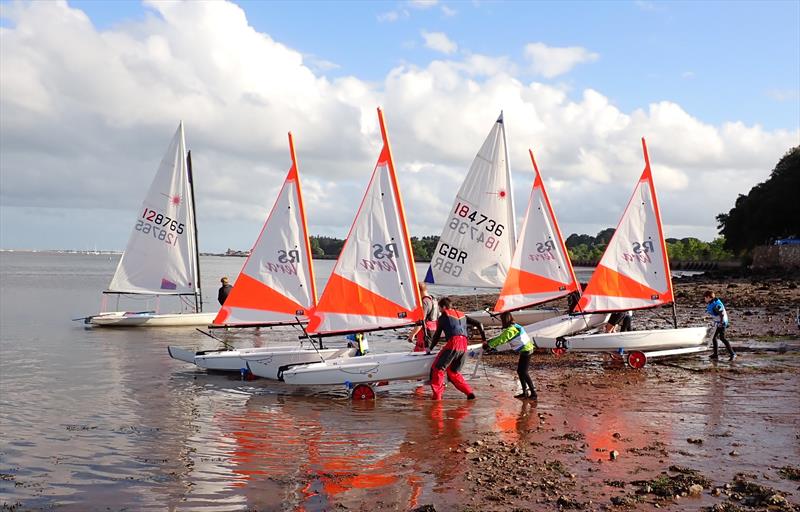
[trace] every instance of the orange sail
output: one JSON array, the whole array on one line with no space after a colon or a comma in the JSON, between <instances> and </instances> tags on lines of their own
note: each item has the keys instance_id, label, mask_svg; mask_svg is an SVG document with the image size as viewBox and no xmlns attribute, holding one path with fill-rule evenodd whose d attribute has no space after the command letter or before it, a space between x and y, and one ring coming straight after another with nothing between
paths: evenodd
<instances>
[{"instance_id":1,"label":"orange sail","mask_svg":"<svg viewBox=\"0 0 800 512\"><path fill-rule=\"evenodd\" d=\"M577 281L557 222L539 170L532 151L529 151L535 174L528 207L508 274L494 310L499 312L513 310L559 298L579 289Z\"/></svg>"},{"instance_id":2,"label":"orange sail","mask_svg":"<svg viewBox=\"0 0 800 512\"><path fill-rule=\"evenodd\" d=\"M274 205L251 252L244 265L234 287L214 321L214 325L271 325L297 323L297 319L306 322L308 313L316 304L316 292L310 246L292 134L288 133L292 164Z\"/></svg>"},{"instance_id":3,"label":"orange sail","mask_svg":"<svg viewBox=\"0 0 800 512\"><path fill-rule=\"evenodd\" d=\"M673 302L674 298L668 259L659 208L646 145L643 137L642 141L645 163L645 168L619 223L579 303L579 308L586 312L607 311L618 311L649 308Z\"/></svg>"},{"instance_id":4,"label":"orange sail","mask_svg":"<svg viewBox=\"0 0 800 512\"><path fill-rule=\"evenodd\" d=\"M331 276L317 306L310 316L308 333L345 333L406 326L421 320L422 313L413 256L401 198L382 112L378 109L383 146L366 192Z\"/></svg>"}]
</instances>

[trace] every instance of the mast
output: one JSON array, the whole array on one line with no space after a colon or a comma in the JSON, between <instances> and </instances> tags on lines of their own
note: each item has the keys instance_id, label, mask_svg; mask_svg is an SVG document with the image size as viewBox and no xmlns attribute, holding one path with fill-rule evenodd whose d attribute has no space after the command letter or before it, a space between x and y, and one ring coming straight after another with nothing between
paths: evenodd
<instances>
[{"instance_id":1,"label":"mast","mask_svg":"<svg viewBox=\"0 0 800 512\"><path fill-rule=\"evenodd\" d=\"M187 154L187 160L188 180L190 192L192 223L193 229L194 247L195 269L196 273L195 278L195 308L197 313L202 312L202 297L200 271L199 252L197 221L195 206L195 199L192 168L191 151L190 149Z\"/></svg>"},{"instance_id":2,"label":"mast","mask_svg":"<svg viewBox=\"0 0 800 512\"><path fill-rule=\"evenodd\" d=\"M512 255L515 249L518 239L517 234L516 217L516 213L514 199L512 175L510 168L509 154L506 136L506 127L502 109L498 120L503 126L502 132L505 155L506 171L508 177L509 191L508 190L511 212L511 225L512 231L511 235L512 239Z\"/></svg>"}]
</instances>

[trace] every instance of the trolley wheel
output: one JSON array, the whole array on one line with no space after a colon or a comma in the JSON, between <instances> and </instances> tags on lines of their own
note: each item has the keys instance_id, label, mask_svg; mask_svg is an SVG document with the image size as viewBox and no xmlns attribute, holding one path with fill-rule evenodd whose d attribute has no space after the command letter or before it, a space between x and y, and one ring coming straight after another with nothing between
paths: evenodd
<instances>
[{"instance_id":1,"label":"trolley wheel","mask_svg":"<svg viewBox=\"0 0 800 512\"><path fill-rule=\"evenodd\" d=\"M646 355L642 352L638 351L633 351L628 354L627 359L628 364L633 368L639 369L645 366L647 361Z\"/></svg>"},{"instance_id":2,"label":"trolley wheel","mask_svg":"<svg viewBox=\"0 0 800 512\"><path fill-rule=\"evenodd\" d=\"M353 389L351 395L352 400L375 400L375 393L373 389L370 385L364 384L357 384Z\"/></svg>"},{"instance_id":3,"label":"trolley wheel","mask_svg":"<svg viewBox=\"0 0 800 512\"><path fill-rule=\"evenodd\" d=\"M559 357L565 354L566 353L566 349L565 348L557 347L558 348L553 348L552 347L551 352L554 356Z\"/></svg>"}]
</instances>

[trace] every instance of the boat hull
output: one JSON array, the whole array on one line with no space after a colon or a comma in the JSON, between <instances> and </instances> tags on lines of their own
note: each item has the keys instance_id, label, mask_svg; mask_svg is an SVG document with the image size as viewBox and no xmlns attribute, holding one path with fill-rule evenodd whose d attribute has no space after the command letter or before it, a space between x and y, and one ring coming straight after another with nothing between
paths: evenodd
<instances>
[{"instance_id":1,"label":"boat hull","mask_svg":"<svg viewBox=\"0 0 800 512\"><path fill-rule=\"evenodd\" d=\"M92 326L101 327L166 327L189 326L207 326L212 323L217 314L216 312L202 313L180 313L168 314L117 312L106 312L93 316L87 317L85 323Z\"/></svg>"},{"instance_id":2,"label":"boat hull","mask_svg":"<svg viewBox=\"0 0 800 512\"><path fill-rule=\"evenodd\" d=\"M328 385L365 384L384 381L411 380L429 377L431 367L437 355L420 352L396 353L373 354L345 359L329 359L323 362L296 366L283 371L283 379L286 383L296 385ZM468 346L467 357L475 358L481 353L481 344Z\"/></svg>"},{"instance_id":3,"label":"boat hull","mask_svg":"<svg viewBox=\"0 0 800 512\"><path fill-rule=\"evenodd\" d=\"M511 312L515 322L522 325L532 324L560 316L562 312L554 308L543 308L541 309L524 309ZM472 311L466 315L480 322L485 327L502 327L499 313L495 313L494 316L485 311Z\"/></svg>"},{"instance_id":4,"label":"boat hull","mask_svg":"<svg viewBox=\"0 0 800 512\"><path fill-rule=\"evenodd\" d=\"M703 345L706 341L707 327L693 327L689 328L667 329L593 334L565 337L563 347L570 351L639 351L643 352L695 347Z\"/></svg>"},{"instance_id":5,"label":"boat hull","mask_svg":"<svg viewBox=\"0 0 800 512\"><path fill-rule=\"evenodd\" d=\"M598 314L574 315L563 315L555 317L530 325L525 326L526 332L533 338L535 343L538 348L557 348L557 338L574 334L578 332L595 328L606 323L610 315L606 313Z\"/></svg>"},{"instance_id":6,"label":"boat hull","mask_svg":"<svg viewBox=\"0 0 800 512\"><path fill-rule=\"evenodd\" d=\"M312 349L276 350L268 352L245 354L238 358L244 367L248 368L252 374L262 378L274 380L281 380L281 372L292 366L320 362L320 360L329 358L347 360L355 355L357 349L351 348L339 348L337 349L330 349L316 350Z\"/></svg>"}]
</instances>

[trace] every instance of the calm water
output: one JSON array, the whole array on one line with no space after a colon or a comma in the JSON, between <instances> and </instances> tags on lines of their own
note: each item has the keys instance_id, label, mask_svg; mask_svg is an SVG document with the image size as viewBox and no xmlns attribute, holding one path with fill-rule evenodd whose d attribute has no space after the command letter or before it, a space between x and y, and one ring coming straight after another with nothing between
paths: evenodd
<instances>
[{"instance_id":1,"label":"calm water","mask_svg":"<svg viewBox=\"0 0 800 512\"><path fill-rule=\"evenodd\" d=\"M322 510L337 504L355 506L371 495L403 509L435 493L452 492L446 483L453 477L440 456L403 453L417 443L456 445L461 439L459 424L465 421L470 430L493 424L495 407L475 413L461 400L434 406L410 387L390 393L375 404L351 404L338 389L328 396L288 395L286 387L261 381L243 382L237 377L207 374L166 356L168 344L211 348L217 343L192 329L88 329L71 319L99 311L101 293L115 271L118 256L39 253L0 253L0 420L3 429L0 444L0 495L4 504L38 508L57 505L66 510L118 508L141 509L230 510L250 507ZM218 278L222 275L236 276L244 260L239 258L204 257L201 262L207 309L214 310ZM297 340L297 331L288 329L232 334L240 347L276 339ZM373 348L408 348L397 333L390 332L373 338ZM324 260L317 265L321 290L334 262ZM153 303L128 302L127 309L148 309ZM436 293L473 291L437 289ZM434 477L421 478L420 470Z\"/></svg>"}]
</instances>

